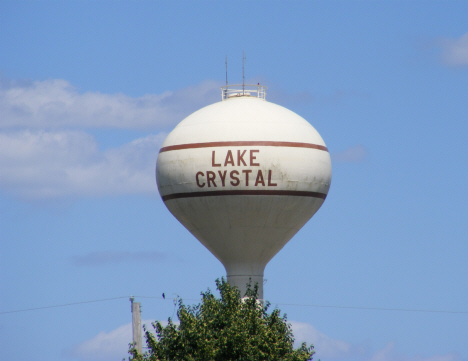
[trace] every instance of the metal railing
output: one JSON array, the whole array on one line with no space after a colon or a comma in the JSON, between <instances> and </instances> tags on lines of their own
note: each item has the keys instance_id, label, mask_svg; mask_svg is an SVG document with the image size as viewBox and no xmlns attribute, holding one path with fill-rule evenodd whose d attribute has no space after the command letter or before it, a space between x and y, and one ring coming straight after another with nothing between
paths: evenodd
<instances>
[{"instance_id":1,"label":"metal railing","mask_svg":"<svg viewBox=\"0 0 468 361\"><path fill-rule=\"evenodd\" d=\"M262 85L256 84L258 85L250 84L232 84L234 85L229 85L221 87L222 97L222 101L226 100L230 98L241 97L254 97L265 100L266 96L266 91L267 87Z\"/></svg>"}]
</instances>

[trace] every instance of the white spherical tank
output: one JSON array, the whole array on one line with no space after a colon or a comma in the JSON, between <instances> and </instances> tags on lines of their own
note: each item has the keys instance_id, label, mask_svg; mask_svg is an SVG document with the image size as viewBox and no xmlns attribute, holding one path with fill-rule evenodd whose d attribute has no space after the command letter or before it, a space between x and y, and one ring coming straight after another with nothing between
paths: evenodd
<instances>
[{"instance_id":1,"label":"white spherical tank","mask_svg":"<svg viewBox=\"0 0 468 361\"><path fill-rule=\"evenodd\" d=\"M220 260L226 269L228 281L244 293L249 280L259 283L259 298L263 298L263 278L265 266L318 210L326 198L331 183L331 163L329 153L321 136L306 120L284 107L265 101L265 87L254 86L253 91L235 91L230 87L223 87L223 101L208 106L192 114L179 123L164 141L157 160L156 177L159 192L167 208L198 240Z\"/></svg>"}]
</instances>

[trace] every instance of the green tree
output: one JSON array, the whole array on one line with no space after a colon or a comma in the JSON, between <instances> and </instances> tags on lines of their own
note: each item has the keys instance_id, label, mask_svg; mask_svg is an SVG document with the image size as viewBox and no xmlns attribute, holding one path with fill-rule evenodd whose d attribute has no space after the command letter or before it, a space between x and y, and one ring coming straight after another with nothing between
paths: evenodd
<instances>
[{"instance_id":1,"label":"green tree","mask_svg":"<svg viewBox=\"0 0 468 361\"><path fill-rule=\"evenodd\" d=\"M312 345L308 346L304 342L299 348L294 349L293 344L294 340L291 326L287 321L286 315L281 316L278 308L268 314L269 302L262 303L257 300L258 285L249 287L243 299L238 289L229 285L224 279L216 280L216 286L220 293L220 298L216 298L209 290L202 294L202 303L192 306L187 306L179 299L177 315L180 323L176 324L169 318L168 325L164 327L159 321L153 323L155 334L145 329L146 342L149 351L140 356L133 348L129 351L131 355L130 360L137 361L155 361L159 360L186 361L299 361L312 360L312 356L315 352Z\"/></svg>"}]
</instances>

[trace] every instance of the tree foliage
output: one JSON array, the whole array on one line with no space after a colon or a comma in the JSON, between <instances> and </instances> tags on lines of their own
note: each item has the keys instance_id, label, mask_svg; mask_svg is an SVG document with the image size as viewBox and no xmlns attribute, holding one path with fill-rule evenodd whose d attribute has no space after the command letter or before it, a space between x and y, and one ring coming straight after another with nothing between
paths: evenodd
<instances>
[{"instance_id":1,"label":"tree foliage","mask_svg":"<svg viewBox=\"0 0 468 361\"><path fill-rule=\"evenodd\" d=\"M269 303L262 303L257 300L258 285L249 287L243 299L237 287L231 287L227 281L218 279L215 284L220 293L220 298L216 298L209 290L202 294L202 303L192 306L185 306L182 300L178 300L178 309L177 314L180 324L175 323L169 318L168 325L164 327L158 320L152 324L155 330L154 334L145 329L145 338L149 350L142 355L138 354L135 349L130 349L131 361L155 361L159 360L190 361L297 361L311 360L314 353L313 346L307 346L305 342L295 350L293 346L294 341L291 325L287 323L286 315L281 316L279 308L268 313Z\"/></svg>"}]
</instances>

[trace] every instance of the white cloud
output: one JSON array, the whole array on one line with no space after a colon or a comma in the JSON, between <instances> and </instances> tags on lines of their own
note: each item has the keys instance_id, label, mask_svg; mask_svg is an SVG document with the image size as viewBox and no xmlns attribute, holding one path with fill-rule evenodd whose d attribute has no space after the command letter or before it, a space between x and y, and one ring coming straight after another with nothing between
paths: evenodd
<instances>
[{"instance_id":1,"label":"white cloud","mask_svg":"<svg viewBox=\"0 0 468 361\"><path fill-rule=\"evenodd\" d=\"M365 147L361 145L356 145L358 146L351 147L341 152L336 152L331 154L332 160L336 162L360 162L365 160L368 154L368 153Z\"/></svg>"},{"instance_id":2,"label":"white cloud","mask_svg":"<svg viewBox=\"0 0 468 361\"><path fill-rule=\"evenodd\" d=\"M155 164L160 146L166 135L162 133L135 140L118 148L99 151L97 143L93 136L81 131L34 131L26 130L16 132L0 133L0 190L24 199L52 199L65 196L83 196L129 194L157 194L154 175Z\"/></svg>"},{"instance_id":3,"label":"white cloud","mask_svg":"<svg viewBox=\"0 0 468 361\"><path fill-rule=\"evenodd\" d=\"M461 361L460 356L456 353L448 353L444 355L440 355L422 356L418 355L414 356L409 356L397 351L395 342L389 342L383 348L373 352L369 346L353 344L340 340L333 339L316 330L313 326L309 324L291 321L291 323L296 340L295 345L298 346L303 342L309 344L313 344L316 352L314 356L314 360L341 360L378 361Z\"/></svg>"},{"instance_id":4,"label":"white cloud","mask_svg":"<svg viewBox=\"0 0 468 361\"><path fill-rule=\"evenodd\" d=\"M218 87L222 84L212 81L207 81L198 85L175 91L167 91L161 94L149 94L136 98L121 94L105 94L97 92L88 92L81 94L67 81L60 79L29 82L19 82L0 80L0 128L6 129L33 128L55 129L69 127L140 129L155 129L175 124L197 109L220 100Z\"/></svg>"},{"instance_id":5,"label":"white cloud","mask_svg":"<svg viewBox=\"0 0 468 361\"><path fill-rule=\"evenodd\" d=\"M129 323L109 332L101 332L94 337L75 346L67 352L67 356L85 361L100 361L121 360L127 356L128 356L128 347L132 340L132 325Z\"/></svg>"},{"instance_id":6,"label":"white cloud","mask_svg":"<svg viewBox=\"0 0 468 361\"><path fill-rule=\"evenodd\" d=\"M74 346L69 350L65 352L66 356L84 361L109 361L122 360L123 358L127 358L129 345L132 341L132 324L129 323L109 332L100 332L99 334L92 338ZM142 320L142 324L147 326L147 330L151 332L153 328L151 324L155 320ZM162 325L167 325L167 322L162 321ZM143 335L143 346L145 346L145 340Z\"/></svg>"},{"instance_id":7,"label":"white cloud","mask_svg":"<svg viewBox=\"0 0 468 361\"><path fill-rule=\"evenodd\" d=\"M316 352L314 356L315 360L321 359L328 360L339 360L353 358L363 355L365 351L364 347L350 344L344 341L332 339L315 329L312 325L305 323L290 321L295 339L295 345L298 347L302 342L306 342L308 344L313 344Z\"/></svg>"},{"instance_id":8,"label":"white cloud","mask_svg":"<svg viewBox=\"0 0 468 361\"><path fill-rule=\"evenodd\" d=\"M138 139L117 148L101 151L95 138L83 130L88 128L159 129L175 124L200 107L219 100L218 83L210 81L173 92L168 91L158 95L151 94L136 98L121 94L104 94L97 92L79 93L69 82L59 79L30 82L7 81L0 79L0 153L0 191L26 200L43 199L55 199L66 196L93 196L131 194L158 194L153 175L159 147L167 134L161 133Z\"/></svg>"},{"instance_id":9,"label":"white cloud","mask_svg":"<svg viewBox=\"0 0 468 361\"><path fill-rule=\"evenodd\" d=\"M460 37L456 39L444 38L439 39L438 42L439 46L442 48L442 52L441 56L444 63L450 66L464 66L468 65L468 33L466 33Z\"/></svg>"},{"instance_id":10,"label":"white cloud","mask_svg":"<svg viewBox=\"0 0 468 361\"><path fill-rule=\"evenodd\" d=\"M434 355L427 357L419 356L415 356L411 357L402 354L396 351L396 346L394 342L389 342L386 346L381 349L377 351L370 357L368 361L462 361L459 355L455 353L448 353L444 355Z\"/></svg>"}]
</instances>

